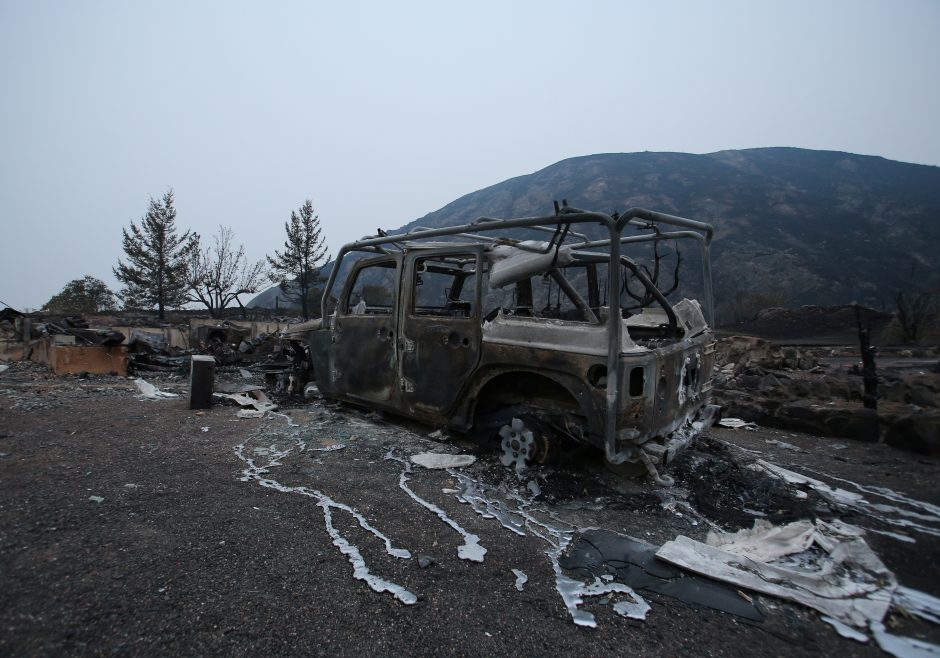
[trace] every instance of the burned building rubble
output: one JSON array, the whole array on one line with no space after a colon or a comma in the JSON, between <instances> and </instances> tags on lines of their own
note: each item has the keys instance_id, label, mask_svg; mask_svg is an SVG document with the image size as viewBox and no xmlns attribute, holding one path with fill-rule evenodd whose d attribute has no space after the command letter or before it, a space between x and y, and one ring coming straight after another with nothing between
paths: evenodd
<instances>
[{"instance_id":1,"label":"burned building rubble","mask_svg":"<svg viewBox=\"0 0 940 658\"><path fill-rule=\"evenodd\" d=\"M443 229L415 229L404 235L382 235L346 245L339 251L323 296L322 321L291 330L288 335L305 355L295 375L303 381L314 381L323 395L462 431L500 437L505 463L518 469L549 458L557 441L573 441L600 448L609 464L635 464L664 486L672 480L659 472L708 423L714 338L710 320L712 312L709 248L713 231L710 224L642 209L613 216L557 205L554 216L502 220L483 218L471 224ZM704 306L694 299L669 301L651 274L661 263L648 266L626 255L628 247L680 240L697 243L701 257ZM514 228L547 234L548 240L521 240L499 235ZM349 257L354 261L338 296L337 274ZM576 230L583 226L599 227L606 237L595 241ZM337 297L336 311L329 315L327 301Z\"/></svg>"},{"instance_id":2,"label":"burned building rubble","mask_svg":"<svg viewBox=\"0 0 940 658\"><path fill-rule=\"evenodd\" d=\"M878 372L879 400L878 410L863 408L864 395L863 368L859 362L858 348L779 345L751 336L729 336L717 342L714 398L726 414L765 426L804 432L818 436L872 442L884 442L894 447L940 457L940 367L936 352L922 350L917 358L906 348L883 348Z\"/></svg>"},{"instance_id":3,"label":"burned building rubble","mask_svg":"<svg viewBox=\"0 0 940 658\"><path fill-rule=\"evenodd\" d=\"M281 343L277 333L286 326L287 322L239 322L191 319L185 324L152 326L133 324L107 316L50 316L46 314L24 314L7 307L0 315L0 360L9 361L27 360L48 365L56 375L85 373L121 375L152 372L184 373L188 370L192 354L211 355L220 365L250 367L257 363L271 361L276 353L290 349L289 345ZM291 363L289 359L280 367L281 371Z\"/></svg>"}]
</instances>

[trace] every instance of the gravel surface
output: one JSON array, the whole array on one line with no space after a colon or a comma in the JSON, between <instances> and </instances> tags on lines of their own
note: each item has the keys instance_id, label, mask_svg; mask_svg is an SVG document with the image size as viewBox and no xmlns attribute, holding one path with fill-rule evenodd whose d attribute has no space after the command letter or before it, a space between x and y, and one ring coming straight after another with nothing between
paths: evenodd
<instances>
[{"instance_id":1,"label":"gravel surface","mask_svg":"<svg viewBox=\"0 0 940 658\"><path fill-rule=\"evenodd\" d=\"M613 612L614 597L587 597L581 608L596 616L597 628L576 627L557 590L548 543L533 533L515 534L458 499L461 473L495 499L523 506L541 521L560 528L603 528L659 544L682 534L703 540L710 521L728 530L751 525L743 507L780 521L821 516L910 537L913 542L869 532L869 543L904 585L940 595L937 536L899 528L810 497L801 504L744 466L759 457L838 485L836 478L885 487L934 504L940 501L934 485L937 463L878 445L855 444L775 431L713 430L674 465L677 487L664 490L608 473L590 451L569 453L564 461L521 480L501 467L495 452L464 440L431 440L431 429L321 401L301 403L261 419L238 419L235 407L218 405L202 413L187 409L185 380L168 378L152 381L161 389L181 393L180 399L141 400L133 381L113 377L53 378L41 369L16 362L0 379L0 655L478 655L623 655L779 656L784 654L883 655L877 647L842 639L814 611L765 597L754 597L767 619L757 623L655 594L641 593L652 607L645 621L622 618ZM428 451L475 454L477 463L454 472L413 467L406 485L487 549L482 564L457 557L465 538L400 487L405 458ZM335 534L359 553L370 574L415 595L416 603L406 606L390 592L377 592L355 576L353 566L329 532L326 511ZM886 625L895 632L938 642L937 628L893 612ZM368 526L411 555L396 558ZM529 578L520 593L514 568Z\"/></svg>"}]
</instances>

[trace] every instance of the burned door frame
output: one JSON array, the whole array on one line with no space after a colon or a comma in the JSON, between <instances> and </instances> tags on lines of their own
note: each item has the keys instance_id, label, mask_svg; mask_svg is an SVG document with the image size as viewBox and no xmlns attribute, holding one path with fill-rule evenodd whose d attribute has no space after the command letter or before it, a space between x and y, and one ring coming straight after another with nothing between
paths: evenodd
<instances>
[{"instance_id":1,"label":"burned door frame","mask_svg":"<svg viewBox=\"0 0 940 658\"><path fill-rule=\"evenodd\" d=\"M398 371L398 330L402 260L401 254L390 255L360 260L347 278L331 329L332 341L338 348L330 350L330 377L333 390L345 397L394 408L399 400ZM371 312L364 302L360 313L349 307L349 298L362 272L371 267L388 267L389 263L394 265L389 312Z\"/></svg>"},{"instance_id":2,"label":"burned door frame","mask_svg":"<svg viewBox=\"0 0 940 658\"><path fill-rule=\"evenodd\" d=\"M483 245L459 245L461 246L411 251L405 258L401 281L402 296L399 311L399 377L403 404L416 416L430 420L447 418L451 409L455 407L461 391L475 373L480 358L482 338L481 302L482 272L485 265ZM417 314L415 309L416 295L416 263L422 260L463 255L473 257L476 261L473 283L474 287L471 311L464 318L459 313L434 315Z\"/></svg>"}]
</instances>

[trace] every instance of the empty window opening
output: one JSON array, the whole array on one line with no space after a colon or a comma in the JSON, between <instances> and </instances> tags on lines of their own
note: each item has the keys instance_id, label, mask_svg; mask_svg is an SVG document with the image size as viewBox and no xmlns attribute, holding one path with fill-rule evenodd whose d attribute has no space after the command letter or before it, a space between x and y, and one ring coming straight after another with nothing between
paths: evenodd
<instances>
[{"instance_id":1,"label":"empty window opening","mask_svg":"<svg viewBox=\"0 0 940 658\"><path fill-rule=\"evenodd\" d=\"M642 367L635 367L630 371L629 386L629 395L632 397L638 397L643 395L645 387L645 369Z\"/></svg>"}]
</instances>

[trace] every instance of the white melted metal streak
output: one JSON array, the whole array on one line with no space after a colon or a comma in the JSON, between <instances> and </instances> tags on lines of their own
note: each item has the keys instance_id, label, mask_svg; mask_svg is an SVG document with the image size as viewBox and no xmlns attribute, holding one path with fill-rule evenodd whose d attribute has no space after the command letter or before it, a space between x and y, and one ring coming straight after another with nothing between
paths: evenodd
<instances>
[{"instance_id":1,"label":"white melted metal streak","mask_svg":"<svg viewBox=\"0 0 940 658\"><path fill-rule=\"evenodd\" d=\"M885 487L862 485L852 481L828 474L823 474L837 481L845 483L866 494L882 497L892 502L905 505L921 511L920 513L890 505L878 504L871 504L872 508L884 513L891 513L931 524L940 524L940 506L915 499ZM913 528L923 531L926 529L914 523ZM930 528L935 531L929 534L937 534L936 529ZM806 469L818 473L812 469Z\"/></svg>"},{"instance_id":2,"label":"white melted metal streak","mask_svg":"<svg viewBox=\"0 0 940 658\"><path fill-rule=\"evenodd\" d=\"M926 502L911 498L888 488L862 485L836 476L820 472L810 468L805 469L810 471L849 485L861 493L856 493L828 485L821 481L781 467L771 463L760 460L756 463L766 471L788 482L807 485L829 500L847 506L889 525L930 535L940 537L940 507ZM861 494L881 497L899 505L904 505L913 509L905 509L897 506L871 502Z\"/></svg>"},{"instance_id":3,"label":"white melted metal streak","mask_svg":"<svg viewBox=\"0 0 940 658\"><path fill-rule=\"evenodd\" d=\"M399 585L371 573L359 549L348 541L332 524L332 511L336 509L346 512L354 517L360 526L384 543L387 553L394 557L406 559L412 557L408 550L394 547L390 539L371 525L359 512L344 504L336 501L320 491L302 486L290 487L265 476L272 467L281 466L281 460L292 452L293 447L278 451L274 445L267 450L270 461L262 466L257 465L253 458L244 455L245 444L235 445L235 453L246 465L240 479L245 482L256 481L262 486L286 493L293 493L314 498L323 511L325 526L335 545L347 558L353 567L353 574L355 578L363 581L376 592L388 592L404 604L413 606L417 601L417 597L411 592Z\"/></svg>"},{"instance_id":4,"label":"white melted metal streak","mask_svg":"<svg viewBox=\"0 0 940 658\"><path fill-rule=\"evenodd\" d=\"M521 536L532 535L546 542L550 546L545 552L552 565L556 581L556 588L574 623L580 626L595 628L597 624L594 615L579 608L585 598L614 593L628 594L634 601L618 601L613 607L615 612L623 617L644 620L651 606L628 585L614 582L604 582L597 578L590 584L568 577L563 573L559 559L573 539L574 530L562 528L540 521L530 512L528 502L515 494L507 493L507 497L517 503L513 509L505 502L485 496L484 485L452 469L448 469L449 473L457 479L460 484L459 500L470 505L481 516L497 520L507 529ZM517 588L522 590L518 580L520 572L513 570L517 577Z\"/></svg>"},{"instance_id":5,"label":"white melted metal streak","mask_svg":"<svg viewBox=\"0 0 940 658\"><path fill-rule=\"evenodd\" d=\"M408 476L411 472L410 462L395 456L390 450L385 456L385 460L397 461L405 465L399 479L399 487L416 502L438 516L441 520L464 538L464 544L458 547L457 551L459 558L475 562L483 562L487 549L480 545L478 536L467 531L455 521L442 509L417 495L407 484L409 480Z\"/></svg>"},{"instance_id":6,"label":"white melted metal streak","mask_svg":"<svg viewBox=\"0 0 940 658\"><path fill-rule=\"evenodd\" d=\"M276 416L282 417L287 420L288 426L292 427L296 427L298 426L289 415L284 413L278 412L272 410L268 410L267 413Z\"/></svg>"}]
</instances>

